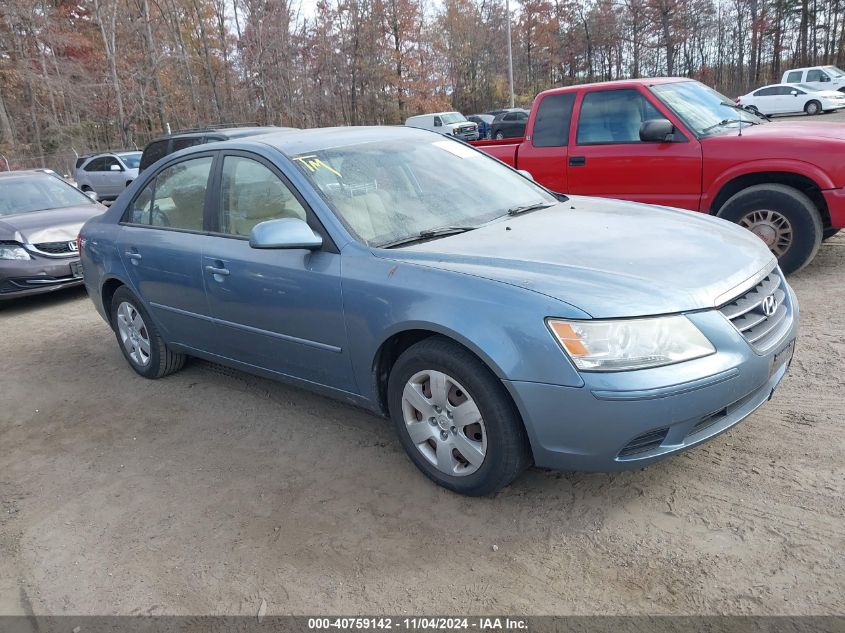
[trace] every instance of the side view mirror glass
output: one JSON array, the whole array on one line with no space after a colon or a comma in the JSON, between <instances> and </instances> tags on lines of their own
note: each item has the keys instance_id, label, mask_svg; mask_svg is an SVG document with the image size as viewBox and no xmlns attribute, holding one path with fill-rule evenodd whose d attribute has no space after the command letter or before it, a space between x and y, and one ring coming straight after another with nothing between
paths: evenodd
<instances>
[{"instance_id":1,"label":"side view mirror glass","mask_svg":"<svg viewBox=\"0 0 845 633\"><path fill-rule=\"evenodd\" d=\"M82 192L88 197L95 202L99 202L99 197L97 193L93 191L90 190Z\"/></svg>"},{"instance_id":2,"label":"side view mirror glass","mask_svg":"<svg viewBox=\"0 0 845 633\"><path fill-rule=\"evenodd\" d=\"M111 170L109 171L122 171L122 169L119 165L115 164L111 164L109 169Z\"/></svg>"},{"instance_id":3,"label":"side view mirror glass","mask_svg":"<svg viewBox=\"0 0 845 633\"><path fill-rule=\"evenodd\" d=\"M315 250L322 246L322 237L314 232L305 221L295 218L284 218L265 221L258 224L251 231L249 241L250 247L258 249L302 249Z\"/></svg>"},{"instance_id":4,"label":"side view mirror glass","mask_svg":"<svg viewBox=\"0 0 845 633\"><path fill-rule=\"evenodd\" d=\"M675 129L673 124L668 119L653 119L651 120L643 121L640 126L639 132L640 140L644 142L656 142L660 143L667 142L671 142Z\"/></svg>"},{"instance_id":5,"label":"side view mirror glass","mask_svg":"<svg viewBox=\"0 0 845 633\"><path fill-rule=\"evenodd\" d=\"M797 97L799 93L795 90L793 90L789 93L792 95Z\"/></svg>"}]
</instances>

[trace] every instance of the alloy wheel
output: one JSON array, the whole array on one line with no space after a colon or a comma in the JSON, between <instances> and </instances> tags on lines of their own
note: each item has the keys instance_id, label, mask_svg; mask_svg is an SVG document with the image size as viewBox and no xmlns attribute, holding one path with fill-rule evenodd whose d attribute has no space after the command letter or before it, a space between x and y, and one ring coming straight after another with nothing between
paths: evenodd
<instances>
[{"instance_id":1,"label":"alloy wheel","mask_svg":"<svg viewBox=\"0 0 845 633\"><path fill-rule=\"evenodd\" d=\"M402 413L408 434L412 442L427 461L443 473L452 476L465 476L476 472L481 466L485 458L487 449L487 431L478 406L463 386L452 377L440 371L427 370L416 373L407 381L402 394Z\"/></svg>"},{"instance_id":2,"label":"alloy wheel","mask_svg":"<svg viewBox=\"0 0 845 633\"><path fill-rule=\"evenodd\" d=\"M781 257L788 251L793 241L793 231L791 223L783 214L773 210L757 210L748 213L741 218L739 224L751 231L763 241L776 257Z\"/></svg>"},{"instance_id":3,"label":"alloy wheel","mask_svg":"<svg viewBox=\"0 0 845 633\"><path fill-rule=\"evenodd\" d=\"M142 367L148 365L150 361L151 348L149 331L139 311L131 303L124 301L118 306L117 315L117 325L120 338L126 352L132 361Z\"/></svg>"}]
</instances>

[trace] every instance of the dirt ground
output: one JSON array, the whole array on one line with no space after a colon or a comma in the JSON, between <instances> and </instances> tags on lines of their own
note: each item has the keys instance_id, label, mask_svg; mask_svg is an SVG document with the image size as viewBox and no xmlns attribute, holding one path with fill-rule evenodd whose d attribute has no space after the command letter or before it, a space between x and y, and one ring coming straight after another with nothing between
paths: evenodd
<instances>
[{"instance_id":1,"label":"dirt ground","mask_svg":"<svg viewBox=\"0 0 845 633\"><path fill-rule=\"evenodd\" d=\"M411 613L444 614L841 614L845 613L845 467L843 461L845 346L845 235L824 244L813 264L791 279L802 307L802 332L791 372L768 405L715 441L643 470L609 475L530 471L494 499L465 499L433 486L405 457L387 422L368 413L283 385L202 362L192 362L183 372L158 382L140 379L127 366L111 333L81 290L18 302L0 311L0 614L256 614L263 599L269 614Z\"/></svg>"}]
</instances>

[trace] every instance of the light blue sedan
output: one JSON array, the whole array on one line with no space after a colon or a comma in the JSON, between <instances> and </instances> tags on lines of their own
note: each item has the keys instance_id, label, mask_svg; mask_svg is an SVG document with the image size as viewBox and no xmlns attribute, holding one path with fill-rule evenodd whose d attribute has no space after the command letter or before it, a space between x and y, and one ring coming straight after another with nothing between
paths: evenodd
<instances>
[{"instance_id":1,"label":"light blue sedan","mask_svg":"<svg viewBox=\"0 0 845 633\"><path fill-rule=\"evenodd\" d=\"M490 495L508 484L528 466L601 471L640 467L708 440L739 422L768 400L789 367L798 326L798 305L774 258L757 237L733 224L699 214L617 201L552 195L524 175L455 140L410 128L344 128L289 132L194 147L166 157L144 172L104 215L85 223L80 239L86 286L92 301L113 330L127 362L141 377L160 378L181 368L190 355L303 386L389 416L409 457L432 481L463 494ZM464 184L481 180L496 185L479 190Z\"/></svg>"}]
</instances>

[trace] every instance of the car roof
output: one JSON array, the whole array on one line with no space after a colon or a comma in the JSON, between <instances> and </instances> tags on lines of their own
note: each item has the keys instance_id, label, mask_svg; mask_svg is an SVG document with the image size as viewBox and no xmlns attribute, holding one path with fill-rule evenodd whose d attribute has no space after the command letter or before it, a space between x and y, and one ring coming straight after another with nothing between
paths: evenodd
<instances>
[{"instance_id":1,"label":"car roof","mask_svg":"<svg viewBox=\"0 0 845 633\"><path fill-rule=\"evenodd\" d=\"M556 88L551 89L541 92L542 95L563 93L588 88L617 88L632 87L642 85L648 86L673 83L688 82L696 81L685 77L660 77L656 78L627 79L575 85Z\"/></svg>"},{"instance_id":2,"label":"car roof","mask_svg":"<svg viewBox=\"0 0 845 633\"><path fill-rule=\"evenodd\" d=\"M21 178L37 179L43 177L56 178L49 173L40 169L32 169L28 170L17 170L0 172L0 179Z\"/></svg>"},{"instance_id":3,"label":"car roof","mask_svg":"<svg viewBox=\"0 0 845 633\"><path fill-rule=\"evenodd\" d=\"M331 148L395 140L410 139L428 140L432 142L443 141L443 136L436 132L399 125L397 126L356 126L307 129L273 133L251 137L247 139L221 141L208 145L191 147L189 151L202 152L210 149L230 147L234 145L260 143L274 148L291 158L313 152Z\"/></svg>"},{"instance_id":4,"label":"car roof","mask_svg":"<svg viewBox=\"0 0 845 633\"><path fill-rule=\"evenodd\" d=\"M253 126L249 127L236 127L195 129L179 131L157 137L150 142L160 141L175 138L185 138L215 135L221 136L230 139L234 139L277 131L288 130L296 130L299 128L274 126Z\"/></svg>"}]
</instances>

